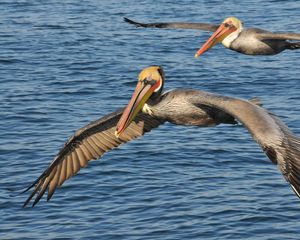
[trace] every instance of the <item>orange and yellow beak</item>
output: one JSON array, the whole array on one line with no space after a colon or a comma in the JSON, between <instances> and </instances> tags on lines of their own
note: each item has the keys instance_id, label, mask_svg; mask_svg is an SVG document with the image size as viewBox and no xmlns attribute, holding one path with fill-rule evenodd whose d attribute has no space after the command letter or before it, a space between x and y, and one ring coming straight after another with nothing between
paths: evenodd
<instances>
[{"instance_id":1,"label":"orange and yellow beak","mask_svg":"<svg viewBox=\"0 0 300 240\"><path fill-rule=\"evenodd\" d=\"M133 94L118 123L116 128L115 135L117 137L119 137L125 130L130 124L143 107L145 103L150 97L154 91L157 87L157 81L152 79L151 76L150 76L143 80L139 80L135 90Z\"/></svg>"},{"instance_id":2,"label":"orange and yellow beak","mask_svg":"<svg viewBox=\"0 0 300 240\"><path fill-rule=\"evenodd\" d=\"M218 43L222 41L230 34L236 31L237 29L236 27L231 24L223 23L222 23L212 36L208 39L204 45L199 49L195 55L195 57L198 57L208 50L213 47Z\"/></svg>"}]
</instances>

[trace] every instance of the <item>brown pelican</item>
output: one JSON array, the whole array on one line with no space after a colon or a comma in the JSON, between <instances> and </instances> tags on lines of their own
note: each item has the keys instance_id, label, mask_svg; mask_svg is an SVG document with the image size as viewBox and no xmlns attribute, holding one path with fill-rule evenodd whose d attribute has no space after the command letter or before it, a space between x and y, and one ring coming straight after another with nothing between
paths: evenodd
<instances>
[{"instance_id":1,"label":"brown pelican","mask_svg":"<svg viewBox=\"0 0 300 240\"><path fill-rule=\"evenodd\" d=\"M66 180L78 172L82 167L86 167L90 160L99 158L106 152L124 143L136 138L166 122L183 125L208 126L214 126L221 123L234 124L238 121L248 129L254 139L258 143L269 158L274 164L278 164L281 171L285 178L291 185L295 192L299 197L300 189L300 139L293 135L285 125L275 116L257 104L250 101L229 97L217 95L199 90L183 89L172 90L162 94L164 82L164 74L162 68L158 66L152 66L144 69L139 75L137 86L129 103L125 109L114 112L78 130L65 144L48 167L25 191L34 188L28 199L24 202L24 208L35 195L34 206L48 189L47 201L51 198L56 188L61 186Z\"/></svg>"},{"instance_id":2,"label":"brown pelican","mask_svg":"<svg viewBox=\"0 0 300 240\"><path fill-rule=\"evenodd\" d=\"M142 23L136 22L127 18L124 18L125 21L138 27L153 28L166 28L189 29L197 29L215 32L198 51L194 56L197 57L220 42L227 48L248 55L272 55L277 54L287 49L293 50L300 48L300 42L291 42L287 40L300 40L300 34L296 33L272 33L272 32L256 28L252 28L244 29L243 24L240 20L234 17L229 17L224 20L221 25L217 25L204 23L189 23L175 22L165 23L161 22L157 23Z\"/></svg>"}]
</instances>

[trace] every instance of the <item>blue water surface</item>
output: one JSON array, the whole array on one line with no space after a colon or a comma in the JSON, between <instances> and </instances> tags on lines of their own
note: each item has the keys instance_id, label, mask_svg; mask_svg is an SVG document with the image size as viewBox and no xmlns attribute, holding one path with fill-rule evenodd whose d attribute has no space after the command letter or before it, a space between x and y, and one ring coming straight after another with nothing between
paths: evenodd
<instances>
[{"instance_id":1,"label":"blue water surface","mask_svg":"<svg viewBox=\"0 0 300 240\"><path fill-rule=\"evenodd\" d=\"M279 116L296 135L300 136L300 51L287 51L274 56L246 56L226 49L220 44L196 60L193 56L200 45L209 37L210 33L190 30L137 29L123 21L124 16L141 21L186 21L219 23L228 16L233 15L243 20L246 26L254 26L274 31L300 32L300 1L289 0L285 1L276 0L226 1L111 0L51 1L1 0L0 5L0 217L0 239L225 239L300 239L300 202L275 166L266 157L247 131L241 126L220 126L213 128L184 127L166 124L146 135L106 154L101 160L93 161L76 176L66 182L48 204L44 199L34 208L23 209L22 205L29 194L17 195L15 190L24 188L39 176L68 138L76 129L125 105L128 101L136 83L137 75L141 69L151 64L162 65L166 73L165 89L185 87L198 89L247 99L259 96L265 107Z\"/></svg>"}]
</instances>

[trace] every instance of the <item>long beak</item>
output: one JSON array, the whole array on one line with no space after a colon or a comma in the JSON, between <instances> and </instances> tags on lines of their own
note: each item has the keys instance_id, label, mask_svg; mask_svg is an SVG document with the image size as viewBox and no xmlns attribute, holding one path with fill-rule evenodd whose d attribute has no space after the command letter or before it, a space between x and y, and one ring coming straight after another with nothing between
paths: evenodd
<instances>
[{"instance_id":1,"label":"long beak","mask_svg":"<svg viewBox=\"0 0 300 240\"><path fill-rule=\"evenodd\" d=\"M127 127L128 127L135 117L143 107L145 103L149 98L152 94L155 88L153 86L153 80L147 81L138 81L138 83L130 101L129 102L122 115L117 125L115 133L115 136L118 137L124 132Z\"/></svg>"},{"instance_id":2,"label":"long beak","mask_svg":"<svg viewBox=\"0 0 300 240\"><path fill-rule=\"evenodd\" d=\"M213 47L218 43L224 40L228 35L237 30L237 28L231 25L227 26L229 25L222 23L212 36L208 39L204 45L199 49L195 55L195 57L198 57L209 49Z\"/></svg>"}]
</instances>

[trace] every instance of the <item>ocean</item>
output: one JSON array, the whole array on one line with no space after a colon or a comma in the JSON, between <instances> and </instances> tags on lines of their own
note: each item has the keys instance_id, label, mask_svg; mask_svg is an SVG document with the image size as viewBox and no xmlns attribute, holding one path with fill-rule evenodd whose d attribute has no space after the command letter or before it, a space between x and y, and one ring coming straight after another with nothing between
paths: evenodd
<instances>
[{"instance_id":1,"label":"ocean","mask_svg":"<svg viewBox=\"0 0 300 240\"><path fill-rule=\"evenodd\" d=\"M44 197L34 208L21 208L29 193L18 194L39 176L49 164L67 139L79 128L126 105L131 96L141 69L150 65L162 65L166 74L165 90L176 88L192 88L245 99L258 97L266 109L280 117L296 135L300 136L300 51L286 51L274 56L247 56L226 49L220 44L196 59L193 55L212 33L195 30L139 29L123 21L123 16L142 22L175 21L219 23L229 16L235 16L243 20L245 27L257 27L273 31L300 32L300 1L265 1L261 0L241 1L179 1L160 0L118 1L114 0L48 1L11 1L5 0L0 2L0 188L0 239L191 239L276 239L300 239L300 202L275 165L273 165L243 126L220 125L212 128L187 127L165 124L142 137L109 152L100 159L93 161L56 191L51 201L47 202Z\"/></svg>"}]
</instances>

